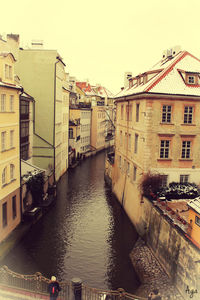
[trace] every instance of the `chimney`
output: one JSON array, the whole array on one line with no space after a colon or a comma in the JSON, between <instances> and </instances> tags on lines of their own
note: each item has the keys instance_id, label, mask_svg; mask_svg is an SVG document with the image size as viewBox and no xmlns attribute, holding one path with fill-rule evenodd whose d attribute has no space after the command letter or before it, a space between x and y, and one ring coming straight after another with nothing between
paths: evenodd
<instances>
[{"instance_id":1,"label":"chimney","mask_svg":"<svg viewBox=\"0 0 200 300\"><path fill-rule=\"evenodd\" d=\"M130 87L129 86L129 80L132 76L132 72L125 72L124 77L124 88Z\"/></svg>"}]
</instances>

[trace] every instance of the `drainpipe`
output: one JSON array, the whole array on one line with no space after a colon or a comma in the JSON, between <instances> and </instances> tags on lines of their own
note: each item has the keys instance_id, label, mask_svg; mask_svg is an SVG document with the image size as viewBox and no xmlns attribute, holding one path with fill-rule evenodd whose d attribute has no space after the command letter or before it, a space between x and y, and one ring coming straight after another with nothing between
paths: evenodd
<instances>
[{"instance_id":1,"label":"drainpipe","mask_svg":"<svg viewBox=\"0 0 200 300\"><path fill-rule=\"evenodd\" d=\"M21 140L20 142L21 136L21 96L23 93L24 91L22 86L19 97L19 161L20 177L20 221L22 221L23 212L22 211L22 186L21 181L22 183L21 178Z\"/></svg>"},{"instance_id":2,"label":"drainpipe","mask_svg":"<svg viewBox=\"0 0 200 300\"><path fill-rule=\"evenodd\" d=\"M55 173L55 128L56 112L56 75L57 77L56 68L58 62L59 64L59 60L58 60L55 62L54 69L54 121L53 136L53 140L54 156L54 168L53 173L54 179L54 183L56 182ZM57 56L56 59L58 59L58 58Z\"/></svg>"}]
</instances>

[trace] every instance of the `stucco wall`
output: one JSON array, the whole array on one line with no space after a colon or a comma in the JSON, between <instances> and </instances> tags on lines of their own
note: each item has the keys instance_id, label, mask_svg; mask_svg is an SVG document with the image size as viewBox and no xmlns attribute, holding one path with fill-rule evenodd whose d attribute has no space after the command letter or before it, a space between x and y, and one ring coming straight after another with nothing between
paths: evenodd
<instances>
[{"instance_id":1,"label":"stucco wall","mask_svg":"<svg viewBox=\"0 0 200 300\"><path fill-rule=\"evenodd\" d=\"M196 289L200 291L200 250L190 242L179 229L170 222L152 202L145 198L141 198L138 191L137 185L132 184L130 179L119 175L117 182L116 179L116 174L111 174L115 177L115 183L113 186L113 191L124 208L126 212L139 234L144 238L156 257L167 273L172 279L183 296L184 298L187 285L191 289Z\"/></svg>"}]
</instances>

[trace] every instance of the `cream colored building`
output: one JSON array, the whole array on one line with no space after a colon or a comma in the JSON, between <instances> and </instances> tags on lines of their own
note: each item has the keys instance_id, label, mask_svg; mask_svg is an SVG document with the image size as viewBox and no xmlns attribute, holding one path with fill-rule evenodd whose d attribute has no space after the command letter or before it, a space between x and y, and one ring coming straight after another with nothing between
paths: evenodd
<instances>
[{"instance_id":1,"label":"cream colored building","mask_svg":"<svg viewBox=\"0 0 200 300\"><path fill-rule=\"evenodd\" d=\"M129 86L118 94L116 98L117 111L115 153L115 161L113 171L112 180L113 190L117 197L124 206L130 218L134 221L134 217L140 210L140 194L138 188L138 184L143 174L149 171L160 173L163 177L163 185L167 184L173 181L180 182L194 182L199 185L200 183L200 137L199 133L200 121L198 117L200 112L200 61L191 54L186 51L181 51L177 47L167 52L164 52L162 59L151 69L144 73L129 79Z\"/></svg>"},{"instance_id":2,"label":"cream colored building","mask_svg":"<svg viewBox=\"0 0 200 300\"><path fill-rule=\"evenodd\" d=\"M0 177L1 181L0 196L0 242L8 236L16 226L20 223L21 219L20 189L20 160L19 115L19 97L21 90L21 88L15 84L14 77L14 73L15 57L10 53L0 52L0 129Z\"/></svg>"},{"instance_id":3,"label":"cream colored building","mask_svg":"<svg viewBox=\"0 0 200 300\"><path fill-rule=\"evenodd\" d=\"M68 168L68 121L66 125L66 116L69 112L67 107L64 103L63 87L64 88L68 87L65 70L65 65L61 57L56 50L47 50L43 48L42 40L40 43L32 43L31 47L27 49L23 49L19 47L19 35L11 34L7 36L7 40L0 39L0 48L5 50L9 49L17 56L16 68L16 72L25 91L35 99L34 131L33 142L33 155L32 162L40 168L42 169L46 169L48 174L53 173L56 182ZM63 137L65 142L62 145Z\"/></svg>"}]
</instances>

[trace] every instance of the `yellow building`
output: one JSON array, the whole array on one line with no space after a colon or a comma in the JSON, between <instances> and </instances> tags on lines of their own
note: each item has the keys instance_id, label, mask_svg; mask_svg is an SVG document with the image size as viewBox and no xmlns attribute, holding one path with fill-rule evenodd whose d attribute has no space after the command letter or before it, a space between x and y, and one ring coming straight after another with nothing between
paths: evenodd
<instances>
[{"instance_id":1,"label":"yellow building","mask_svg":"<svg viewBox=\"0 0 200 300\"><path fill-rule=\"evenodd\" d=\"M163 53L161 60L152 68L146 72L138 75L129 79L129 86L118 94L116 98L117 114L116 118L115 161L112 174L112 184L113 190L119 200L124 206L130 218L135 224L135 216L140 213L141 207L138 185L140 178L149 171L161 174L163 178L163 186L173 181L178 182L191 182L200 183L200 153L199 149L200 141L199 129L200 125L200 121L198 117L200 113L200 60L196 58L191 54L186 51L182 51L177 47Z\"/></svg>"},{"instance_id":2,"label":"yellow building","mask_svg":"<svg viewBox=\"0 0 200 300\"><path fill-rule=\"evenodd\" d=\"M189 223L188 232L188 236L192 241L197 246L200 248L200 200L199 198L195 198L197 199L192 200L188 203L189 211L189 218L188 216Z\"/></svg>"},{"instance_id":3,"label":"yellow building","mask_svg":"<svg viewBox=\"0 0 200 300\"><path fill-rule=\"evenodd\" d=\"M91 124L91 143L92 149L99 151L105 148L105 134L106 136L105 128L106 130L105 123L105 113L104 106L98 106L98 105L92 107Z\"/></svg>"},{"instance_id":4,"label":"yellow building","mask_svg":"<svg viewBox=\"0 0 200 300\"><path fill-rule=\"evenodd\" d=\"M19 97L21 88L15 84L14 77L14 68L15 58L11 53L2 52L4 53L0 53L0 128L0 177L1 181L0 196L0 242L7 237L12 230L20 223L21 217L20 192L20 150L19 127Z\"/></svg>"}]
</instances>

